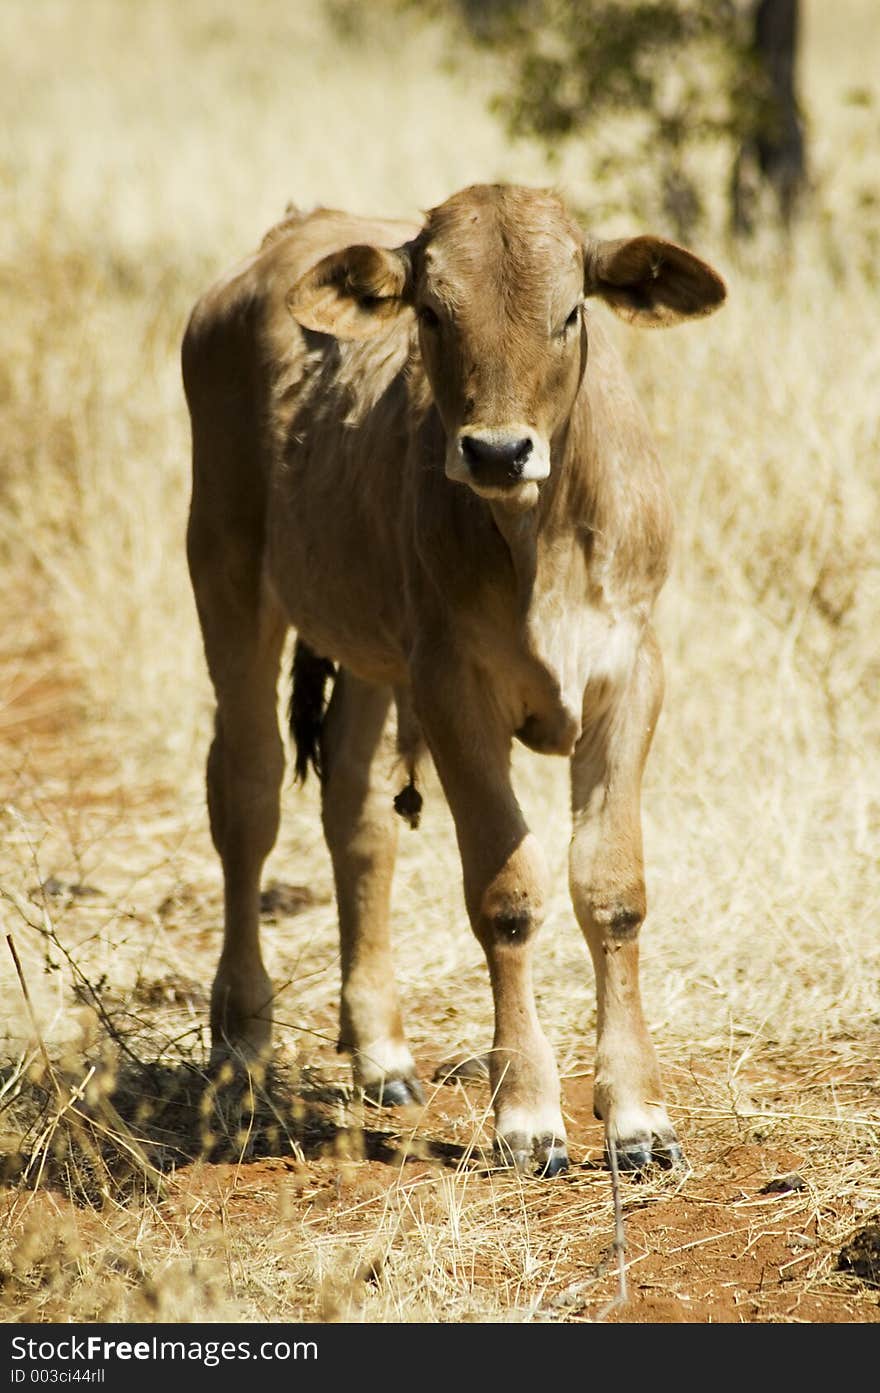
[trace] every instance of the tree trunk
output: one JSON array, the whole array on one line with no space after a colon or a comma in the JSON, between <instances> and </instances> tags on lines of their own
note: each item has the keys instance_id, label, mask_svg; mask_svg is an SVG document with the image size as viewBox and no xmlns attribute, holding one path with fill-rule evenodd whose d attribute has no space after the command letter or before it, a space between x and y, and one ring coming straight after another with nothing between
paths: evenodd
<instances>
[{"instance_id":1,"label":"tree trunk","mask_svg":"<svg viewBox=\"0 0 880 1393\"><path fill-rule=\"evenodd\" d=\"M806 182L805 141L795 82L799 24L799 0L758 0L753 19L752 52L756 75L755 115L753 128L743 141L734 172L732 193L734 230L743 235L754 231L756 207L763 186L773 192L779 217L786 228L790 226Z\"/></svg>"}]
</instances>

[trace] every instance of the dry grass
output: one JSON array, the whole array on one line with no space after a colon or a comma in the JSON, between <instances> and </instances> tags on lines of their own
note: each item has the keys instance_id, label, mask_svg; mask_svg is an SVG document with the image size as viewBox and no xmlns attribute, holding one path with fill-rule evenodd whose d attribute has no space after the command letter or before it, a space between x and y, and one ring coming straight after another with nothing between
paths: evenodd
<instances>
[{"instance_id":1,"label":"dry grass","mask_svg":"<svg viewBox=\"0 0 880 1393\"><path fill-rule=\"evenodd\" d=\"M489 1103L480 1095L434 1098L426 1120L362 1119L332 1048L338 976L329 869L312 790L291 796L268 876L306 886L294 923L282 907L265 921L266 954L280 993L278 1069L252 1102L214 1090L204 1078L206 992L217 953L221 890L204 818L202 767L211 710L181 545L187 505L187 430L176 356L188 306L210 278L256 242L289 198L406 214L477 178L547 179L536 149L509 146L482 108L485 73L444 71L442 37L399 20L364 35L357 60L332 37L314 0L241 7L226 0L121 4L106 0L7 0L3 19L16 69L2 86L0 273L8 307L0 322L0 573L8 600L0 648L0 916L16 942L51 1067L43 1060L11 958L0 944L5 1013L0 1139L7 1175L0 1235L0 1307L6 1320L502 1320L594 1318L610 1291L603 1261L613 1228L607 1176L590 1165L550 1188L480 1172ZM721 1182L728 1155L763 1147L767 1167L790 1152L809 1184L774 1209L754 1189L737 1272L773 1229L807 1236L786 1275L792 1310L755 1296L745 1319L800 1319L812 1300L839 1301L840 1319L876 1319L876 1297L834 1272L835 1253L857 1222L880 1210L880 1105L874 1060L880 1029L880 765L878 299L880 82L862 64L875 36L871 0L811 1L804 68L817 190L814 215L785 254L770 238L737 255L718 237L703 247L729 274L730 307L709 323L666 335L619 334L672 474L678 513L677 566L659 608L669 694L644 787L651 914L644 938L645 1000L695 1174L626 1193L634 1273L693 1241L702 1260L728 1230L732 1203ZM398 972L418 1060L485 1043L492 1025L480 952L465 930L452 825L435 795L419 836L404 836L396 892ZM565 897L566 768L518 755L524 802L543 836L557 885L537 958L539 1003L568 1082L576 1160L596 1159L599 1132L585 1130L593 1022L591 973ZM404 1161L409 1128L449 1141L441 1165ZM561 179L584 207L592 201L587 170L567 157ZM710 1217L691 1240L673 1226L685 1199Z\"/></svg>"}]
</instances>

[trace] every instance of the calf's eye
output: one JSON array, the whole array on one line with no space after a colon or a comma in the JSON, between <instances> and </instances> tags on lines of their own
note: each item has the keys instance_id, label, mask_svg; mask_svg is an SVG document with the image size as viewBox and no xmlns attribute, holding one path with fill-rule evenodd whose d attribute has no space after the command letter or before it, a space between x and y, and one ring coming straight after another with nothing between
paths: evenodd
<instances>
[{"instance_id":1,"label":"calf's eye","mask_svg":"<svg viewBox=\"0 0 880 1393\"><path fill-rule=\"evenodd\" d=\"M580 309L580 303L579 301L572 309L565 322L565 329L572 329L578 321Z\"/></svg>"}]
</instances>

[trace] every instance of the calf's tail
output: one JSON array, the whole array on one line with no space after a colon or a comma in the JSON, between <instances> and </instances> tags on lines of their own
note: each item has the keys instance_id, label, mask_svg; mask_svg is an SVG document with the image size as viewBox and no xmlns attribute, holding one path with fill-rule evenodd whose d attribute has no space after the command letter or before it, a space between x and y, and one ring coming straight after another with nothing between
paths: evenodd
<instances>
[{"instance_id":1,"label":"calf's tail","mask_svg":"<svg viewBox=\"0 0 880 1393\"><path fill-rule=\"evenodd\" d=\"M335 677L336 669L331 661L318 655L300 639L296 639L292 668L292 687L289 708L289 724L295 747L295 779L304 784L310 764L319 778L323 780L321 734L326 707L325 692L327 681Z\"/></svg>"}]
</instances>

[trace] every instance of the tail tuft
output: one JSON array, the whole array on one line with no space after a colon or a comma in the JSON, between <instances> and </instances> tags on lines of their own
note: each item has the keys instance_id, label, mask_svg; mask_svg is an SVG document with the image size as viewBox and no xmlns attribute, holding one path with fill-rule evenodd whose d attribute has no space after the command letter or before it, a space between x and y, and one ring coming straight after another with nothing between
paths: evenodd
<instances>
[{"instance_id":1,"label":"tail tuft","mask_svg":"<svg viewBox=\"0 0 880 1393\"><path fill-rule=\"evenodd\" d=\"M418 830L423 804L422 796L416 787L414 770L411 770L408 782L394 798L393 805L395 812L407 822L412 830Z\"/></svg>"}]
</instances>

